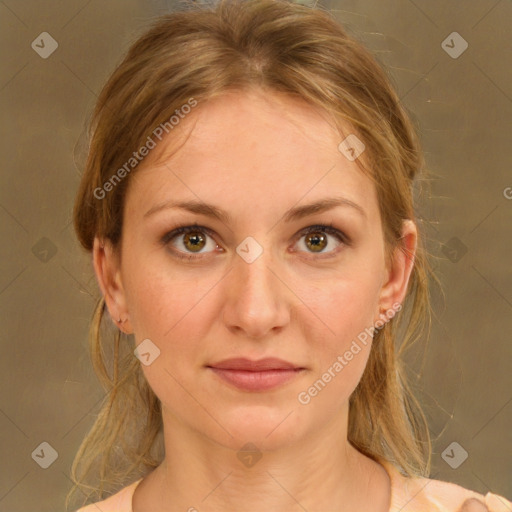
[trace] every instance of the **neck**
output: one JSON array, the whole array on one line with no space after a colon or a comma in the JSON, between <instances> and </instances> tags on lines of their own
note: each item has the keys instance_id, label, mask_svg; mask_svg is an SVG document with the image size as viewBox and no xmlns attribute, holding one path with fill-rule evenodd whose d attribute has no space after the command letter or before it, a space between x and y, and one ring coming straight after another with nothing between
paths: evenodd
<instances>
[{"instance_id":1,"label":"neck","mask_svg":"<svg viewBox=\"0 0 512 512\"><path fill-rule=\"evenodd\" d=\"M133 512L157 511L162 512L187 511L223 512L243 510L247 512L280 512L284 510L292 512L318 512L328 510L357 512L367 510L388 512L390 503L390 485L389 478L384 468L355 449L347 440L347 411L308 437L274 447L267 440L253 443L257 451L248 448L239 450L248 443L231 441L231 447L226 447L181 423L164 409L164 437L166 457L160 466L137 488L133 501Z\"/></svg>"}]
</instances>

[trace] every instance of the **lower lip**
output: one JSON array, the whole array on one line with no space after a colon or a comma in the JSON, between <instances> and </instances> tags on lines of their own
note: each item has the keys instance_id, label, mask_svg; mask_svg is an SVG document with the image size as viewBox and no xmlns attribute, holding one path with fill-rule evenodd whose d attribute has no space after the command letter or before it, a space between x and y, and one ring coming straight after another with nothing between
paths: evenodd
<instances>
[{"instance_id":1,"label":"lower lip","mask_svg":"<svg viewBox=\"0 0 512 512\"><path fill-rule=\"evenodd\" d=\"M288 382L303 372L303 369L254 371L232 370L209 367L216 374L225 381L235 386L240 389L248 391L263 391L275 388Z\"/></svg>"}]
</instances>

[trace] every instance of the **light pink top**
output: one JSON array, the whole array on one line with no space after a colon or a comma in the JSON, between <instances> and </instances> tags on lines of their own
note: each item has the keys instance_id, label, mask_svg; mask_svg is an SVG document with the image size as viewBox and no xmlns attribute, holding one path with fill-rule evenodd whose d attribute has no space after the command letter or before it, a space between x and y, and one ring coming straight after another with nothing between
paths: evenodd
<instances>
[{"instance_id":1,"label":"light pink top","mask_svg":"<svg viewBox=\"0 0 512 512\"><path fill-rule=\"evenodd\" d=\"M394 466L387 462L381 462L388 473L391 481L391 505L388 512L512 512L512 503L503 497L489 492L485 496L452 483L425 478L410 478L402 476ZM132 497L137 486L143 479L139 479L105 500L79 509L77 512L132 512ZM482 504L478 508L474 501L464 505L465 501L475 499Z\"/></svg>"}]
</instances>

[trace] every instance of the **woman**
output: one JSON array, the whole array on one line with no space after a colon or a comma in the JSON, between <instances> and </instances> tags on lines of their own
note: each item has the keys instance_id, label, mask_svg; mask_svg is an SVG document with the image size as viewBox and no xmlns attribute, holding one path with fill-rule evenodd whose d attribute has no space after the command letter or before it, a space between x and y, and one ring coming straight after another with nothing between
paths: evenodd
<instances>
[{"instance_id":1,"label":"woman","mask_svg":"<svg viewBox=\"0 0 512 512\"><path fill-rule=\"evenodd\" d=\"M426 420L408 388L396 344L402 349L429 325L428 280L431 272L415 220L412 190L424 163L413 126L381 68L362 46L350 38L328 13L280 0L223 0L211 8L195 7L161 17L131 48L102 91L93 119L90 151L75 206L75 228L81 244L91 253L102 296L95 313L91 335L92 360L109 394L97 421L78 452L72 477L102 501L80 509L123 512L220 511L445 511L510 510L511 502L494 494L481 495L451 483L428 479L431 449ZM99 329L106 308L119 330L113 337ZM86 484L93 470L99 482ZM104 490L115 493L105 500Z\"/></svg>"}]
</instances>

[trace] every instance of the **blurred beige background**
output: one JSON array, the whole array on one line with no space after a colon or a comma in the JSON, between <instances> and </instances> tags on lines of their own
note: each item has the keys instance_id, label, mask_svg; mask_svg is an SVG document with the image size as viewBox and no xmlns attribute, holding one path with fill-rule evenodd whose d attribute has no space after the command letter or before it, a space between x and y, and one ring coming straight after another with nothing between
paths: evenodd
<instances>
[{"instance_id":1,"label":"blurred beige background","mask_svg":"<svg viewBox=\"0 0 512 512\"><path fill-rule=\"evenodd\" d=\"M86 340L90 316L98 290L88 255L77 245L71 223L71 210L79 179L84 146L84 127L102 84L149 18L172 8L172 2L149 0L78 0L44 2L0 0L2 74L0 80L2 161L0 196L1 265L0 270L1 347L0 430L0 512L53 512L64 509L64 496L71 485L68 475L74 454L93 421L103 394L89 363ZM507 0L477 0L462 2L451 0L327 0L322 4L334 11L350 33L362 40L388 69L404 103L419 126L428 165L438 178L432 182L433 201L419 210L420 215L437 223L424 228L447 299L432 291L436 316L424 362L420 348L408 356L411 371L421 374L417 383L434 436L433 478L451 481L485 494L488 490L512 498L512 388L511 367L512 295L511 248L512 194L511 151L512 76L510 68L512 4ZM59 46L44 60L30 44L47 31ZM42 469L41 447L48 463L52 454L58 458L46 469ZM463 458L465 449L469 457L455 469L448 465Z\"/></svg>"}]
</instances>

